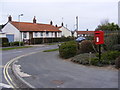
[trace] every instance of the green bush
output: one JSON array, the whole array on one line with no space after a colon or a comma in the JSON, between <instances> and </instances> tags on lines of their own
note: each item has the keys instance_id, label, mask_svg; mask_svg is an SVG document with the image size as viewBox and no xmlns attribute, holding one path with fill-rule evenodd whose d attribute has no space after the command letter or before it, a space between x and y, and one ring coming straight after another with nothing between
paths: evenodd
<instances>
[{"instance_id":1,"label":"green bush","mask_svg":"<svg viewBox=\"0 0 120 90\"><path fill-rule=\"evenodd\" d=\"M115 61L115 66L118 70L120 67L120 55Z\"/></svg>"},{"instance_id":2,"label":"green bush","mask_svg":"<svg viewBox=\"0 0 120 90\"><path fill-rule=\"evenodd\" d=\"M118 39L117 35L111 34L112 35L105 36L105 42L103 46L104 49L108 51L111 50L115 50L113 46L118 44Z\"/></svg>"},{"instance_id":3,"label":"green bush","mask_svg":"<svg viewBox=\"0 0 120 90\"><path fill-rule=\"evenodd\" d=\"M118 51L110 51L103 53L101 59L103 64L115 64L115 62L116 58L120 56L120 52Z\"/></svg>"},{"instance_id":4,"label":"green bush","mask_svg":"<svg viewBox=\"0 0 120 90\"><path fill-rule=\"evenodd\" d=\"M17 41L9 43L14 46L20 46L18 45L22 46L25 44L22 42Z\"/></svg>"},{"instance_id":5,"label":"green bush","mask_svg":"<svg viewBox=\"0 0 120 90\"><path fill-rule=\"evenodd\" d=\"M85 54L81 54L77 55L71 59L71 61L81 64L85 65L89 65L90 63L91 58L90 57L95 57L95 55L94 54L84 53ZM90 55L91 55L92 56L90 56Z\"/></svg>"},{"instance_id":6,"label":"green bush","mask_svg":"<svg viewBox=\"0 0 120 90\"><path fill-rule=\"evenodd\" d=\"M43 39L41 38L32 38L31 41L32 44L39 44L43 43ZM47 39L44 39L44 43L46 40Z\"/></svg>"},{"instance_id":7,"label":"green bush","mask_svg":"<svg viewBox=\"0 0 120 90\"><path fill-rule=\"evenodd\" d=\"M66 42L60 45L59 48L59 53L62 58L69 58L75 56L77 53L77 46L76 42L72 41L68 41L70 42Z\"/></svg>"},{"instance_id":8,"label":"green bush","mask_svg":"<svg viewBox=\"0 0 120 90\"><path fill-rule=\"evenodd\" d=\"M90 64L93 65L98 66L99 64L99 60L96 56L96 58L92 58Z\"/></svg>"},{"instance_id":9,"label":"green bush","mask_svg":"<svg viewBox=\"0 0 120 90\"><path fill-rule=\"evenodd\" d=\"M9 45L9 43L8 38L0 38L0 43L2 47L8 47Z\"/></svg>"},{"instance_id":10,"label":"green bush","mask_svg":"<svg viewBox=\"0 0 120 90\"><path fill-rule=\"evenodd\" d=\"M97 46L93 43L95 42L88 40L84 40L86 41L82 41L80 45L80 53L86 53L93 52L97 51Z\"/></svg>"},{"instance_id":11,"label":"green bush","mask_svg":"<svg viewBox=\"0 0 120 90\"><path fill-rule=\"evenodd\" d=\"M2 43L2 47L8 47L9 45L9 43Z\"/></svg>"}]
</instances>

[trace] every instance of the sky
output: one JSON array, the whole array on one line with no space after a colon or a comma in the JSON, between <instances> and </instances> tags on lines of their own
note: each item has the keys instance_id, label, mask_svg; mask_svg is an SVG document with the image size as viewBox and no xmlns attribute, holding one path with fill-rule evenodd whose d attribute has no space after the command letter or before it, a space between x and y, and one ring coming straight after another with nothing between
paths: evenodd
<instances>
[{"instance_id":1,"label":"sky","mask_svg":"<svg viewBox=\"0 0 120 90\"><path fill-rule=\"evenodd\" d=\"M64 25L64 26L71 30L75 30L76 29L75 24L76 26L76 16L80 17L79 18L79 30L83 31L87 29L90 30L95 30L95 29L100 23L106 19L108 19L110 23L111 22L118 23L118 1L120 0L0 0L0 24L5 24L7 21L7 17L10 15L12 15L12 20L14 21L18 21L18 15L23 14L25 14L24 15L20 17L20 21L23 22L32 22L34 16L36 16L37 22L38 23L40 23L49 24L52 19L54 25L56 25L56 23L59 27L63 21Z\"/></svg>"}]
</instances>

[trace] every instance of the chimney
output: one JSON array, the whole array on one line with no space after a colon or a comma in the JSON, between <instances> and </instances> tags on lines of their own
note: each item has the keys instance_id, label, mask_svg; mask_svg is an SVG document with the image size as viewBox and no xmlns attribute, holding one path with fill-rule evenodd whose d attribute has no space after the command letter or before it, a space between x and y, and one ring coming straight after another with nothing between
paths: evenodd
<instances>
[{"instance_id":1,"label":"chimney","mask_svg":"<svg viewBox=\"0 0 120 90\"><path fill-rule=\"evenodd\" d=\"M64 26L63 22L62 21L61 26Z\"/></svg>"},{"instance_id":2,"label":"chimney","mask_svg":"<svg viewBox=\"0 0 120 90\"><path fill-rule=\"evenodd\" d=\"M33 22L34 23L36 23L36 17L34 15Z\"/></svg>"},{"instance_id":3,"label":"chimney","mask_svg":"<svg viewBox=\"0 0 120 90\"><path fill-rule=\"evenodd\" d=\"M56 23L55 27L58 27Z\"/></svg>"},{"instance_id":4,"label":"chimney","mask_svg":"<svg viewBox=\"0 0 120 90\"><path fill-rule=\"evenodd\" d=\"M8 22L12 21L12 19L11 15L9 15L8 20Z\"/></svg>"},{"instance_id":5,"label":"chimney","mask_svg":"<svg viewBox=\"0 0 120 90\"><path fill-rule=\"evenodd\" d=\"M53 25L53 23L54 22L50 21L50 25Z\"/></svg>"}]
</instances>

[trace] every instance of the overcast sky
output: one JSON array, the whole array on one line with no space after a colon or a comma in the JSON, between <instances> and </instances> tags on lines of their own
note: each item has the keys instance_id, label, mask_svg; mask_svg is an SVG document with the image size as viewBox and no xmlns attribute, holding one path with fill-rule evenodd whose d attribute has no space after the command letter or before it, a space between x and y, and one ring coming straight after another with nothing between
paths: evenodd
<instances>
[{"instance_id":1,"label":"overcast sky","mask_svg":"<svg viewBox=\"0 0 120 90\"><path fill-rule=\"evenodd\" d=\"M71 30L75 30L75 24L76 24L75 20L77 15L79 18L79 30L84 30L88 29L91 30L95 30L95 29L99 23L105 19L109 19L110 22L118 23L118 1L120 0L1 0L0 5L0 24L3 24L7 22L7 19L8 15L12 15L13 19L13 21L18 21L18 16L19 14L23 14L25 15L20 18L20 21L25 22L32 22L33 17L36 16L37 22L38 23L44 23L48 24L52 19L54 25L61 25L61 22L64 22L65 27L67 23L67 27Z\"/></svg>"}]
</instances>

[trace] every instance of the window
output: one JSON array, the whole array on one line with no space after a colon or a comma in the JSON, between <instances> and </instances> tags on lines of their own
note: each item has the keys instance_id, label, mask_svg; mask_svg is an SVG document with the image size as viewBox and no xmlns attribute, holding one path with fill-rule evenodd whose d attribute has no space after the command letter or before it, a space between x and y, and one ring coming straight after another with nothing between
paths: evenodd
<instances>
[{"instance_id":1,"label":"window","mask_svg":"<svg viewBox=\"0 0 120 90\"><path fill-rule=\"evenodd\" d=\"M36 38L38 35L38 33L36 31L35 34Z\"/></svg>"},{"instance_id":2,"label":"window","mask_svg":"<svg viewBox=\"0 0 120 90\"><path fill-rule=\"evenodd\" d=\"M58 36L61 36L61 34L62 33L58 32Z\"/></svg>"},{"instance_id":3,"label":"window","mask_svg":"<svg viewBox=\"0 0 120 90\"><path fill-rule=\"evenodd\" d=\"M25 32L23 32L23 38L27 38L27 33Z\"/></svg>"},{"instance_id":4,"label":"window","mask_svg":"<svg viewBox=\"0 0 120 90\"><path fill-rule=\"evenodd\" d=\"M53 32L51 32L51 36L53 36Z\"/></svg>"},{"instance_id":5,"label":"window","mask_svg":"<svg viewBox=\"0 0 120 90\"><path fill-rule=\"evenodd\" d=\"M40 36L43 36L43 32L42 33L41 31Z\"/></svg>"},{"instance_id":6,"label":"window","mask_svg":"<svg viewBox=\"0 0 120 90\"><path fill-rule=\"evenodd\" d=\"M46 32L46 36L49 36L49 32Z\"/></svg>"}]
</instances>

